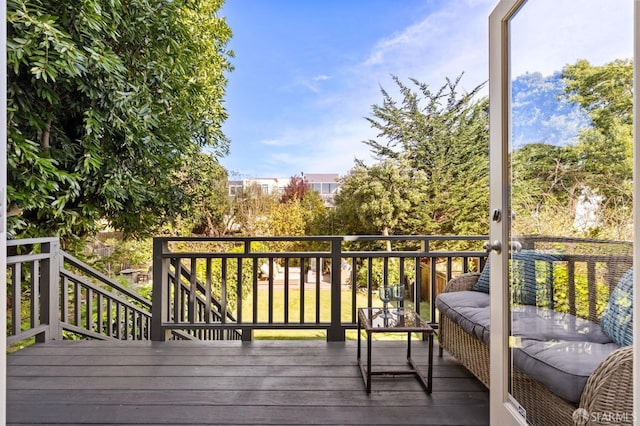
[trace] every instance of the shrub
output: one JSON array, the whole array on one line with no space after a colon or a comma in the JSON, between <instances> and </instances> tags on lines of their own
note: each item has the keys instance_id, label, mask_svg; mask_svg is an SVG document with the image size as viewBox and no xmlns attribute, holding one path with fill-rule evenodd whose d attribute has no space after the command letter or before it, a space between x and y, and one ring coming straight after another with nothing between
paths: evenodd
<instances>
[{"instance_id":1,"label":"shrub","mask_svg":"<svg viewBox=\"0 0 640 426\"><path fill-rule=\"evenodd\" d=\"M404 277L400 277L400 258L389 258L387 269L387 285L396 285L399 283L404 283L408 280L415 281L415 269L405 261L404 273ZM385 272L384 263L384 259L376 258L371 260L371 289L376 291L379 287L384 285ZM365 288L368 286L369 266L369 259L363 259L362 264L358 266L357 275L357 286Z\"/></svg>"}]
</instances>

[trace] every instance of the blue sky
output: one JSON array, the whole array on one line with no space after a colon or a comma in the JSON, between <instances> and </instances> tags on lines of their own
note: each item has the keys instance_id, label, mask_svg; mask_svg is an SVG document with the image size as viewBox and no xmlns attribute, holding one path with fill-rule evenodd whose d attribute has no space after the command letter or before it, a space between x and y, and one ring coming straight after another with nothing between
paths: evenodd
<instances>
[{"instance_id":1,"label":"blue sky","mask_svg":"<svg viewBox=\"0 0 640 426\"><path fill-rule=\"evenodd\" d=\"M233 63L236 70L229 74L226 101L229 118L222 129L231 140L231 154L219 161L236 177L287 177L302 173L347 173L357 158L370 162L368 148L361 141L377 137L364 117L370 116L371 106L381 102L380 86L394 93L390 75L396 75L406 82L410 76L437 89L449 78L454 78L464 72L462 87L468 91L488 79L488 17L497 0L227 0L222 12L235 34L229 45L236 53ZM593 63L619 57L615 47L617 38L632 39L617 25L605 26L609 19L613 22L631 11L632 0L612 0L616 7L605 1L605 10L597 12L599 25L596 32L589 28L586 37L562 37L558 32L571 31L574 36L584 22L575 8L575 0L565 0L568 15L558 14L557 21L544 10L531 9L520 18L522 31L515 40L527 54L514 61L514 72L540 71L549 74L583 55L593 55ZM595 33L607 42L601 56L590 42ZM573 60L554 56L555 47L569 49L577 55ZM559 0L538 0L529 3L548 3L558 8ZM567 46L557 41L580 40L580 46ZM602 27L615 28L611 40ZM541 30L541 25L554 25L554 31Z\"/></svg>"}]
</instances>

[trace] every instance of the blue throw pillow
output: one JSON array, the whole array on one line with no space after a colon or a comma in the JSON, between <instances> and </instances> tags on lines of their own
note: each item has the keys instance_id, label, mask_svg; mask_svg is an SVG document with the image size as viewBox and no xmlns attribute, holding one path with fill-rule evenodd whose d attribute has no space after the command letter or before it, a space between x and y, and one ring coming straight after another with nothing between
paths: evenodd
<instances>
[{"instance_id":1,"label":"blue throw pillow","mask_svg":"<svg viewBox=\"0 0 640 426\"><path fill-rule=\"evenodd\" d=\"M537 293L540 288L544 288L547 294L551 295L551 290L553 283L553 261L563 260L560 254L547 253L534 250L522 250L512 255L511 269L512 277L512 284L517 284L511 287L516 290L513 298L516 303L536 305ZM489 293L490 266L488 258L476 284L472 288L471 290Z\"/></svg>"},{"instance_id":2,"label":"blue throw pillow","mask_svg":"<svg viewBox=\"0 0 640 426\"><path fill-rule=\"evenodd\" d=\"M486 262L477 281L472 288L472 290L477 291L483 292L489 294L489 288L490 270L488 257Z\"/></svg>"},{"instance_id":3,"label":"blue throw pillow","mask_svg":"<svg viewBox=\"0 0 640 426\"><path fill-rule=\"evenodd\" d=\"M633 272L630 268L622 277L611 294L607 305L601 319L601 325L602 331L606 334L616 343L621 346L628 346L633 344L633 329L632 325L633 321Z\"/></svg>"}]
</instances>

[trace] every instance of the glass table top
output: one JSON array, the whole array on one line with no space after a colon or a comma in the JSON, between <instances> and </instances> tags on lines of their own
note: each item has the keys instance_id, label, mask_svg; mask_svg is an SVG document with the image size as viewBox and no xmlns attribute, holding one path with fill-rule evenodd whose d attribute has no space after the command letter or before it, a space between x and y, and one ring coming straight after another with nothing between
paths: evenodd
<instances>
[{"instance_id":1,"label":"glass table top","mask_svg":"<svg viewBox=\"0 0 640 426\"><path fill-rule=\"evenodd\" d=\"M371 307L369 308L359 308L359 315L362 324L367 331L384 331L388 332L392 331L421 332L428 332L433 331L432 327L424 320L411 308L401 308L400 313L396 307L387 307L387 317L385 318L383 307Z\"/></svg>"}]
</instances>

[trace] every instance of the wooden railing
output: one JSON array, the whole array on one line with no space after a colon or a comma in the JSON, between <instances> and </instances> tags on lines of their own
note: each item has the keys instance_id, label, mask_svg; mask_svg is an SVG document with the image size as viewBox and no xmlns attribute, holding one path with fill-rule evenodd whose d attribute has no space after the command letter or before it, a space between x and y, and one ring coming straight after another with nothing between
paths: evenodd
<instances>
[{"instance_id":1,"label":"wooden railing","mask_svg":"<svg viewBox=\"0 0 640 426\"><path fill-rule=\"evenodd\" d=\"M192 314L208 323L223 322L235 322L235 319L231 313L223 309L223 305L215 296L203 297L202 295L207 293L207 287L201 282L197 278L195 274L191 274L191 271L181 265L174 265L173 271L179 270L179 275L183 278L178 280L179 286L178 291L182 300L189 300L192 296L195 303L195 310ZM173 330L173 338L185 340L239 340L243 337L238 330L224 330L208 328L207 329L189 330L184 331L180 330ZM176 283L176 273L170 272L170 276L171 282ZM195 287L195 292L191 291L193 284Z\"/></svg>"},{"instance_id":2,"label":"wooden railing","mask_svg":"<svg viewBox=\"0 0 640 426\"><path fill-rule=\"evenodd\" d=\"M632 242L593 239L529 236L513 238L521 244L521 250L532 250L544 253L554 253L558 258L553 262L554 276L550 282L549 293L545 306L557 310L588 319L599 324L605 306L611 293L624 273L633 266L633 246Z\"/></svg>"},{"instance_id":3,"label":"wooden railing","mask_svg":"<svg viewBox=\"0 0 640 426\"><path fill-rule=\"evenodd\" d=\"M152 340L165 340L175 330L195 336L201 335L207 329L241 334L243 340L251 340L254 330L325 330L327 341L344 341L346 330L356 329L357 308L378 303L376 292L378 287L400 283L408 289L405 303L410 304L426 318L435 318L434 299L438 291L452 276L481 268L487 255L481 248L484 236L447 237L409 236L330 236L324 237L221 238L184 238L160 237L154 239L153 288L153 311ZM218 317L209 311L214 297L220 301ZM387 251L387 242L394 247Z\"/></svg>"},{"instance_id":4,"label":"wooden railing","mask_svg":"<svg viewBox=\"0 0 640 426\"><path fill-rule=\"evenodd\" d=\"M153 256L153 303L61 250L57 238L45 238L7 241L7 299L8 345L33 337L38 343L53 339L78 338L134 340L199 339L203 340L236 339L252 340L255 330L322 330L329 341L344 341L346 332L356 328L357 308L379 304L377 290L379 286L402 284L408 292L404 301L437 327L437 314L433 300L451 278L465 272L481 270L488 256L481 247L487 236L435 236L329 236L323 237L221 238L155 238ZM627 242L541 237L517 238L522 248L561 254L554 271L550 303L552 307L597 321L612 289L631 264L632 244ZM603 295L596 299L584 296L595 292Z\"/></svg>"},{"instance_id":5,"label":"wooden railing","mask_svg":"<svg viewBox=\"0 0 640 426\"><path fill-rule=\"evenodd\" d=\"M31 338L39 342L68 338L116 339L125 340L146 340L150 337L151 317L151 303L103 274L60 249L58 238L39 238L7 241L8 253L7 259L8 307L8 334L7 341L9 345Z\"/></svg>"}]
</instances>

